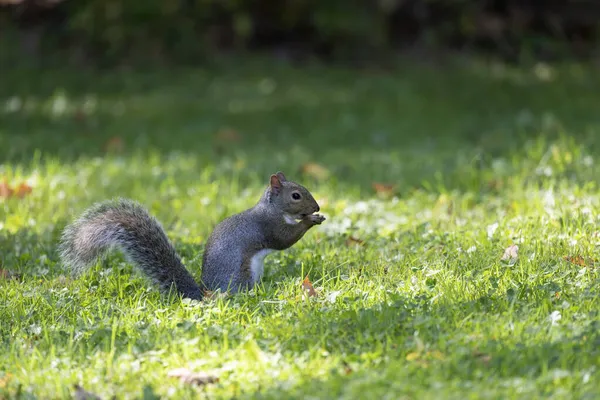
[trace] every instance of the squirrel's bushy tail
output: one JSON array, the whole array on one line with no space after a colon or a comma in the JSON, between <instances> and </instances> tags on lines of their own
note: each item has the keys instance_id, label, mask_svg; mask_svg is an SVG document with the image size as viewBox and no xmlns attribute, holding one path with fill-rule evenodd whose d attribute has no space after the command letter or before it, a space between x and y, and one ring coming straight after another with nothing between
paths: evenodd
<instances>
[{"instance_id":1,"label":"squirrel's bushy tail","mask_svg":"<svg viewBox=\"0 0 600 400\"><path fill-rule=\"evenodd\" d=\"M64 264L78 273L92 264L112 247L120 248L127 259L158 285L164 291L169 291L172 287L187 298L202 299L202 292L200 287L183 265L173 246L167 237L160 223L136 202L125 199L117 199L96 204L84 212L80 217L64 229L59 249Z\"/></svg>"}]
</instances>

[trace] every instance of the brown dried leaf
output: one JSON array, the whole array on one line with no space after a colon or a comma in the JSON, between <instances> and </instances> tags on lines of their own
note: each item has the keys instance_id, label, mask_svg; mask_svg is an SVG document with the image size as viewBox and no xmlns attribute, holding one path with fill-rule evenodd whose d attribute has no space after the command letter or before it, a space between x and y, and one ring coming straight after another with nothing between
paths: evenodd
<instances>
[{"instance_id":1,"label":"brown dried leaf","mask_svg":"<svg viewBox=\"0 0 600 400\"><path fill-rule=\"evenodd\" d=\"M372 187L376 193L378 195L385 198L389 198L389 197L393 196L395 189L395 185L385 183L375 182L373 184L372 182Z\"/></svg>"},{"instance_id":2,"label":"brown dried leaf","mask_svg":"<svg viewBox=\"0 0 600 400\"><path fill-rule=\"evenodd\" d=\"M476 350L473 354L476 359L486 365L489 364L492 358L491 355L485 353L479 352L481 351Z\"/></svg>"},{"instance_id":3,"label":"brown dried leaf","mask_svg":"<svg viewBox=\"0 0 600 400\"><path fill-rule=\"evenodd\" d=\"M218 142L225 143L236 143L240 141L241 141L241 137L239 133L235 130L230 128L224 128L219 130L215 136L215 140Z\"/></svg>"},{"instance_id":4,"label":"brown dried leaf","mask_svg":"<svg viewBox=\"0 0 600 400\"><path fill-rule=\"evenodd\" d=\"M189 370L185 368L178 368L170 371L167 376L177 378L182 382L186 384L193 385L201 386L209 384L218 382L219 378L213 375L208 374L203 372L194 372Z\"/></svg>"},{"instance_id":5,"label":"brown dried leaf","mask_svg":"<svg viewBox=\"0 0 600 400\"><path fill-rule=\"evenodd\" d=\"M519 248L518 245L513 244L505 249L503 256L501 258L502 261L507 261L511 263L513 263L517 261L518 257L518 252Z\"/></svg>"},{"instance_id":6,"label":"brown dried leaf","mask_svg":"<svg viewBox=\"0 0 600 400\"><path fill-rule=\"evenodd\" d=\"M301 174L307 175L318 180L327 180L330 176L330 171L323 166L316 163L307 163L302 165L300 169Z\"/></svg>"},{"instance_id":7,"label":"brown dried leaf","mask_svg":"<svg viewBox=\"0 0 600 400\"><path fill-rule=\"evenodd\" d=\"M5 373L5 375L1 377L0 378L0 388L3 388L7 386L11 379L12 379L13 375L9 373Z\"/></svg>"},{"instance_id":8,"label":"brown dried leaf","mask_svg":"<svg viewBox=\"0 0 600 400\"><path fill-rule=\"evenodd\" d=\"M0 280L17 279L20 277L20 274L4 269L0 268Z\"/></svg>"},{"instance_id":9,"label":"brown dried leaf","mask_svg":"<svg viewBox=\"0 0 600 400\"><path fill-rule=\"evenodd\" d=\"M346 239L346 244L348 247L355 246L360 247L364 245L365 243L364 241L360 239L353 236L351 236Z\"/></svg>"},{"instance_id":10,"label":"brown dried leaf","mask_svg":"<svg viewBox=\"0 0 600 400\"><path fill-rule=\"evenodd\" d=\"M498 179L492 179L487 182L487 185L489 189L498 191L503 189L504 185L504 183L502 180Z\"/></svg>"},{"instance_id":11,"label":"brown dried leaf","mask_svg":"<svg viewBox=\"0 0 600 400\"><path fill-rule=\"evenodd\" d=\"M307 293L308 297L314 297L318 296L318 293L317 293L309 279L308 275L307 275L302 283L302 287L305 292Z\"/></svg>"},{"instance_id":12,"label":"brown dried leaf","mask_svg":"<svg viewBox=\"0 0 600 400\"><path fill-rule=\"evenodd\" d=\"M233 144L240 142L242 138L238 132L233 129L229 128L222 128L215 134L213 142L213 150L218 154L223 154L227 148Z\"/></svg>"},{"instance_id":13,"label":"brown dried leaf","mask_svg":"<svg viewBox=\"0 0 600 400\"><path fill-rule=\"evenodd\" d=\"M563 257L563 259L573 264L583 267L587 266L586 260L581 256L577 255L578 256L567 256Z\"/></svg>"},{"instance_id":14,"label":"brown dried leaf","mask_svg":"<svg viewBox=\"0 0 600 400\"><path fill-rule=\"evenodd\" d=\"M13 194L13 190L9 185L6 179L4 181L0 183L0 198L8 198L12 196Z\"/></svg>"},{"instance_id":15,"label":"brown dried leaf","mask_svg":"<svg viewBox=\"0 0 600 400\"><path fill-rule=\"evenodd\" d=\"M73 117L75 121L80 122L81 122L85 121L87 116L85 112L81 109L77 109L74 114Z\"/></svg>"},{"instance_id":16,"label":"brown dried leaf","mask_svg":"<svg viewBox=\"0 0 600 400\"><path fill-rule=\"evenodd\" d=\"M25 197L28 194L32 192L32 187L27 184L28 183L23 182L14 190L13 194L18 197L21 198Z\"/></svg>"},{"instance_id":17,"label":"brown dried leaf","mask_svg":"<svg viewBox=\"0 0 600 400\"><path fill-rule=\"evenodd\" d=\"M481 355L479 358L480 361L487 365L488 364L489 364L492 358L490 355L486 354L485 355Z\"/></svg>"},{"instance_id":18,"label":"brown dried leaf","mask_svg":"<svg viewBox=\"0 0 600 400\"><path fill-rule=\"evenodd\" d=\"M204 290L204 294L203 299L206 300L214 300L227 297L227 293L225 292L218 291Z\"/></svg>"},{"instance_id":19,"label":"brown dried leaf","mask_svg":"<svg viewBox=\"0 0 600 400\"><path fill-rule=\"evenodd\" d=\"M106 152L117 153L119 153L123 151L125 146L124 147L124 142L122 138L120 137L111 137L106 143L104 147Z\"/></svg>"},{"instance_id":20,"label":"brown dried leaf","mask_svg":"<svg viewBox=\"0 0 600 400\"><path fill-rule=\"evenodd\" d=\"M353 371L353 370L350 366L350 365L345 362L343 362L343 366L344 374L347 375L351 374Z\"/></svg>"}]
</instances>

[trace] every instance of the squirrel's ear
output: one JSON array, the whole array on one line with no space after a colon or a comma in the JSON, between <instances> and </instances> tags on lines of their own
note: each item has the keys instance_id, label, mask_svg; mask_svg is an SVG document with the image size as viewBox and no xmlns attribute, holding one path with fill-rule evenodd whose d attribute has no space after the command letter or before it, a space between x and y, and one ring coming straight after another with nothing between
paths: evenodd
<instances>
[{"instance_id":1,"label":"squirrel's ear","mask_svg":"<svg viewBox=\"0 0 600 400\"><path fill-rule=\"evenodd\" d=\"M271 191L272 193L278 195L282 187L281 181L278 175L271 175L270 180L270 185Z\"/></svg>"},{"instance_id":2,"label":"squirrel's ear","mask_svg":"<svg viewBox=\"0 0 600 400\"><path fill-rule=\"evenodd\" d=\"M276 174L276 175L279 179L282 183L283 182L287 181L286 177L284 176L283 172L279 171Z\"/></svg>"}]
</instances>

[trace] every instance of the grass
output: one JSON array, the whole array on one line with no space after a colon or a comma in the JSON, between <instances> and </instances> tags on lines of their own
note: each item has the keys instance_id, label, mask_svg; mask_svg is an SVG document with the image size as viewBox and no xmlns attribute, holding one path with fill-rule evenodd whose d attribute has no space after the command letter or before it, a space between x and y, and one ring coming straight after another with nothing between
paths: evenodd
<instances>
[{"instance_id":1,"label":"grass","mask_svg":"<svg viewBox=\"0 0 600 400\"><path fill-rule=\"evenodd\" d=\"M600 81L592 69L574 64L526 69L464 61L442 67L408 63L392 71L360 70L313 66L300 69L265 61L249 60L218 68L107 72L11 69L0 86L0 174L12 186L26 181L33 189L25 198L0 199L0 398L69 398L76 383L104 398L337 398L410 399L523 398L590 399L600 397L600 310L599 217ZM189 269L199 278L203 244L216 222L255 203L270 174L278 170L311 189L329 220L314 229L290 250L268 256L262 285L252 292L198 303L162 296L116 252L80 277L72 277L59 263L55 249L63 225L96 201L120 195L141 201L164 225ZM166 376L177 367L216 374L220 382L198 388ZM320 296L303 298L301 282L308 274ZM397 185L391 196L373 191L373 182ZM519 245L518 260L501 260L505 248ZM308 162L329 170L328 177L302 170ZM350 236L365 242L352 246Z\"/></svg>"}]
</instances>

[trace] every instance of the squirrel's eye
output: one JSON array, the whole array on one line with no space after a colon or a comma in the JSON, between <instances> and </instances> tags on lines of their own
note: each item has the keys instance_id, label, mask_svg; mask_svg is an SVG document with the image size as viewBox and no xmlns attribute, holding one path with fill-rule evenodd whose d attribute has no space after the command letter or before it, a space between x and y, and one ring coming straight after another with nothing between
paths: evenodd
<instances>
[{"instance_id":1,"label":"squirrel's eye","mask_svg":"<svg viewBox=\"0 0 600 400\"><path fill-rule=\"evenodd\" d=\"M294 192L293 194L292 192L292 198L295 200L300 200L301 196L298 192Z\"/></svg>"}]
</instances>

